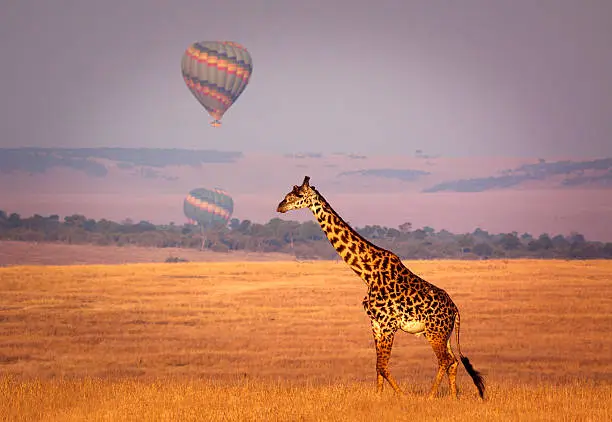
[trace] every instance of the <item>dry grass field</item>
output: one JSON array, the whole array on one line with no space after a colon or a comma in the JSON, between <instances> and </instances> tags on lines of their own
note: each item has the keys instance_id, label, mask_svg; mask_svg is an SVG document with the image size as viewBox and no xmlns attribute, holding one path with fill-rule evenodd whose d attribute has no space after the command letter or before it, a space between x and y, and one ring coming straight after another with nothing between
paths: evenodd
<instances>
[{"instance_id":1,"label":"dry grass field","mask_svg":"<svg viewBox=\"0 0 612 422\"><path fill-rule=\"evenodd\" d=\"M424 338L397 334L390 369L408 394L396 397L388 387L380 396L375 393L375 355L369 323L360 303L365 293L365 285L342 263L249 262L59 266L19 266L0 268L0 420L227 420L231 421L264 420L419 420L507 420L604 421L612 419L612 261L548 261L522 260L514 261L431 261L407 262L411 269L449 292L462 311L461 350L488 379L487 401L478 401L474 386L462 366L459 371L460 401L449 400L445 383L437 401L425 400L436 370L435 358Z\"/></svg>"}]
</instances>

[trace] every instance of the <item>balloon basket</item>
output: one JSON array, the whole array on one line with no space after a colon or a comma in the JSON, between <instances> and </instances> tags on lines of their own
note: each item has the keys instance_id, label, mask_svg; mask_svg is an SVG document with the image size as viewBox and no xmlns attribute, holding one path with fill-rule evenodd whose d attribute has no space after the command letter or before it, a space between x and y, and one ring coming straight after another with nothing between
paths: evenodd
<instances>
[{"instance_id":1,"label":"balloon basket","mask_svg":"<svg viewBox=\"0 0 612 422\"><path fill-rule=\"evenodd\" d=\"M221 125L221 121L217 120L214 120L210 122L210 125L214 127L220 127Z\"/></svg>"}]
</instances>

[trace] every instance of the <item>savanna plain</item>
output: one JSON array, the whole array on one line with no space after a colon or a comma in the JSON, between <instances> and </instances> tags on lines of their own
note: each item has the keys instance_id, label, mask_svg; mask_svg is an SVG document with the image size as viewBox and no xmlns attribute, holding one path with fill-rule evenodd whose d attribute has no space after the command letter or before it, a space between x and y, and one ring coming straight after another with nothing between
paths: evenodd
<instances>
[{"instance_id":1,"label":"savanna plain","mask_svg":"<svg viewBox=\"0 0 612 422\"><path fill-rule=\"evenodd\" d=\"M127 420L326 421L346 420L409 421L469 420L612 421L612 261L490 261L406 261L410 269L450 293L461 312L461 350L487 379L486 401L481 401L463 366L459 370L460 399L450 400L445 380L437 400L425 399L438 366L426 339L399 332L396 338L389 368L407 393L399 397L388 386L380 395L375 392L375 353L369 321L361 305L366 286L341 262L240 262L48 266L15 266L0 268L0 419L15 421Z\"/></svg>"}]
</instances>

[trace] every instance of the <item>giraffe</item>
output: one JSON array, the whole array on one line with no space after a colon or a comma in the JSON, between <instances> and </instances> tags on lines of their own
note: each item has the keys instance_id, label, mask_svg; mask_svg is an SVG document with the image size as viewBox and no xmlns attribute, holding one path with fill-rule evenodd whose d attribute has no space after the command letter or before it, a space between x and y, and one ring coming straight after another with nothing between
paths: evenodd
<instances>
[{"instance_id":1,"label":"giraffe","mask_svg":"<svg viewBox=\"0 0 612 422\"><path fill-rule=\"evenodd\" d=\"M376 351L377 392L382 392L385 379L398 394L403 392L390 372L388 365L395 335L398 330L419 336L423 335L430 344L438 360L438 370L428 397L437 397L439 386L445 373L448 377L450 393L453 398L457 398L456 378L458 362L451 347L451 333L455 331L458 356L477 388L480 398L484 399L485 385L483 376L474 369L469 359L461 353L459 341L460 316L458 309L446 291L433 285L410 271L394 253L373 244L361 236L340 217L314 186L309 186L310 177L306 176L301 186L295 185L278 205L277 212L284 213L291 210L306 208L311 210L330 242L344 261L366 284L367 292L362 305L370 319Z\"/></svg>"}]
</instances>

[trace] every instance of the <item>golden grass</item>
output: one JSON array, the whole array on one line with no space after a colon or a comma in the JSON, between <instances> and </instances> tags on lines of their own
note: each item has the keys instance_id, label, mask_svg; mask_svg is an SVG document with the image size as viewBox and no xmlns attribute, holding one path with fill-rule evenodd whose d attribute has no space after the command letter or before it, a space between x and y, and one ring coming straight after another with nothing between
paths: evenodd
<instances>
[{"instance_id":1,"label":"golden grass","mask_svg":"<svg viewBox=\"0 0 612 422\"><path fill-rule=\"evenodd\" d=\"M467 261L407 262L410 268L450 293L462 312L461 349L488 378L488 401L479 403L473 384L463 369L459 369L460 401L449 401L444 384L440 400L424 400L436 370L435 357L424 339L398 333L390 368L408 395L396 398L388 389L380 397L374 393L375 356L369 322L360 304L366 288L345 265L334 263L216 263L104 265L61 267L0 267L0 414L11 420L367 420L464 420L612 420L612 312L612 261Z\"/></svg>"},{"instance_id":2,"label":"golden grass","mask_svg":"<svg viewBox=\"0 0 612 422\"><path fill-rule=\"evenodd\" d=\"M166 421L292 421L296 420L317 421L415 421L465 420L472 421L492 420L543 421L609 421L612 416L610 405L612 387L608 385L575 384L559 386L520 386L514 385L492 386L490 396L484 403L474 398L453 401L445 397L431 402L419 394L409 393L404 396L397 396L390 393L377 395L370 384L347 384L294 386L283 383L242 382L220 383L205 381L162 379L151 382L132 380L116 380L112 381L96 379L18 382L6 377L0 384L0 396L3 400L0 409L8 420L23 421L39 420L54 421L96 420L113 421L135 420Z\"/></svg>"}]
</instances>

